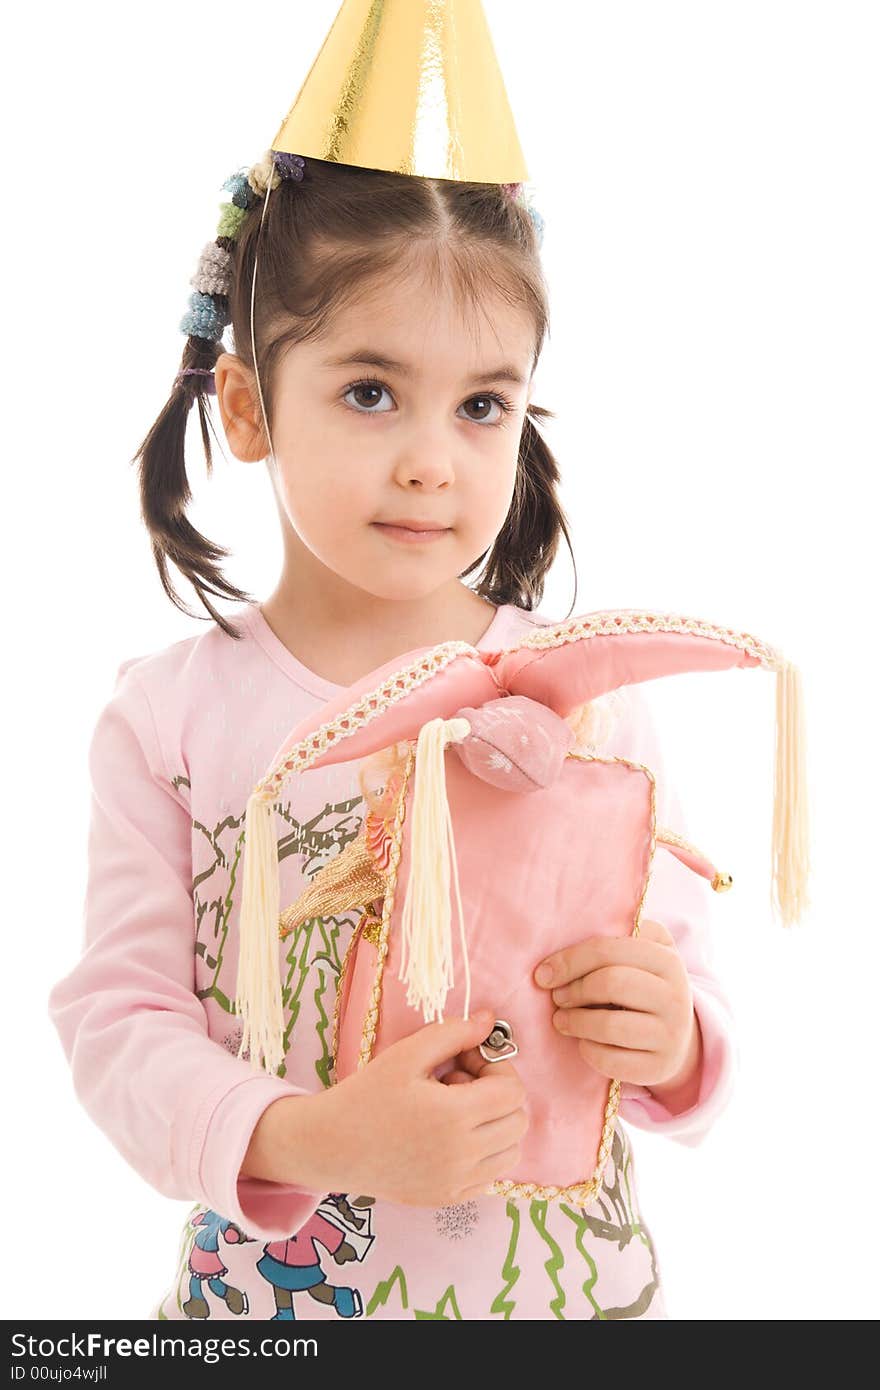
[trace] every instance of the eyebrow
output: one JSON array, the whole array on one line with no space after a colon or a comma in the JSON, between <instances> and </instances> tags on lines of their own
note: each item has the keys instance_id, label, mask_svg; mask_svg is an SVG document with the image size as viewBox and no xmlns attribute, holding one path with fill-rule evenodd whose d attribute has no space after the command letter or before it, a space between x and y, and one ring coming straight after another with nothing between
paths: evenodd
<instances>
[{"instance_id":1,"label":"eyebrow","mask_svg":"<svg viewBox=\"0 0 880 1390\"><path fill-rule=\"evenodd\" d=\"M365 348L356 351L343 357L328 359L324 365L334 368L345 366L365 365L374 367L380 370L395 372L402 376L411 377L415 374L411 366ZM485 381L505 380L519 386L526 386L526 381L516 368L506 363L499 366L476 374L463 383L465 386Z\"/></svg>"}]
</instances>

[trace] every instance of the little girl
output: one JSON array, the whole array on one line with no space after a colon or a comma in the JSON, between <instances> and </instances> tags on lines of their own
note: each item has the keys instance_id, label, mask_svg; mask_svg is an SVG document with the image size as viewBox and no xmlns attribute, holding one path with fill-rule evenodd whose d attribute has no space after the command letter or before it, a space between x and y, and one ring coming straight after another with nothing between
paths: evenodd
<instances>
[{"instance_id":1,"label":"little girl","mask_svg":"<svg viewBox=\"0 0 880 1390\"><path fill-rule=\"evenodd\" d=\"M212 620L206 631L120 665L114 692L97 720L89 752L92 793L84 953L52 990L49 1005L83 1106L134 1168L162 1194L192 1201L176 1266L149 1316L163 1319L666 1318L658 1257L639 1205L627 1123L695 1145L729 1100L736 1055L726 1001L708 966L708 900L700 883L658 854L643 909L642 942L667 964L655 1005L615 1016L663 1025L622 1045L602 1045L613 999L598 970L589 1003L576 987L561 1010L595 1066L623 1082L613 1147L598 1200L586 1209L540 1200L519 1204L482 1191L516 1164L526 1116L514 1062L479 1067L486 1020L451 1018L419 1028L358 1075L359 1086L329 1084L335 987L356 915L308 920L283 946L286 1060L278 1075L257 1074L238 1052L242 1034L235 1012L243 821L247 797L289 729L375 667L410 650L456 639L493 651L512 645L535 625L560 621L535 611L566 523L556 491L559 470L536 425L548 412L531 402L533 377L548 326L536 220L510 186L405 175L309 158L273 158L228 182L234 194L216 245L204 253L179 376L140 451L143 514L165 592L182 609L167 562L189 580ZM190 525L184 447L189 411L197 405L209 470L208 409L212 393L233 455L244 464L267 459L285 547L282 571L272 595L258 604L220 573L221 550ZM310 772L280 802L278 853L284 903L359 832L363 813L355 762ZM645 764L657 776L657 821L687 831L642 694L631 686L596 704L589 746ZM211 318L211 303L228 309L235 351L222 351L223 316ZM211 605L216 596L236 601L231 616ZM431 1071L452 1058L456 1065L439 1081Z\"/></svg>"}]
</instances>

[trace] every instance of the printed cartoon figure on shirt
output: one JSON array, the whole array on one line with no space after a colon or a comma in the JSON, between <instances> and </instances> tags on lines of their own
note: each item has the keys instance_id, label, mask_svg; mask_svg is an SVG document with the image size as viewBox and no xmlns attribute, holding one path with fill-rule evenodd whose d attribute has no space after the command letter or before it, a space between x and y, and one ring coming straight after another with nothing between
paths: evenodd
<instances>
[{"instance_id":1,"label":"printed cartoon figure on shirt","mask_svg":"<svg viewBox=\"0 0 880 1390\"><path fill-rule=\"evenodd\" d=\"M197 1229L188 1259L190 1298L181 1306L187 1317L194 1319L207 1319L210 1315L210 1307L204 1292L204 1282L212 1293L225 1302L232 1314L247 1314L249 1306L247 1293L224 1282L223 1276L229 1272L219 1255L219 1241L221 1234L226 1242L232 1245L250 1240L238 1226L208 1208L190 1219L190 1225Z\"/></svg>"},{"instance_id":2,"label":"printed cartoon figure on shirt","mask_svg":"<svg viewBox=\"0 0 880 1390\"><path fill-rule=\"evenodd\" d=\"M297 1233L285 1240L268 1242L256 1267L273 1288L277 1311L271 1320L296 1320L294 1294L305 1290L317 1302L334 1306L339 1316L347 1318L362 1316L363 1301L358 1288L328 1284L318 1247L323 1246L339 1265L352 1260L363 1261L373 1242L370 1207L375 1199L368 1196L355 1196L350 1204L345 1194L331 1192Z\"/></svg>"}]
</instances>

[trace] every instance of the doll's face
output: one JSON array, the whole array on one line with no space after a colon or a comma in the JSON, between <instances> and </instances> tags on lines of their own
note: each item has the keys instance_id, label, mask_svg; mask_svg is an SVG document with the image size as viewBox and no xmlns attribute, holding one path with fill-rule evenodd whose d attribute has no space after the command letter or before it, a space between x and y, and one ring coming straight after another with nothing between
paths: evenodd
<instances>
[{"instance_id":1,"label":"doll's face","mask_svg":"<svg viewBox=\"0 0 880 1390\"><path fill-rule=\"evenodd\" d=\"M286 561L321 566L375 597L417 599L455 581L493 543L506 518L513 495L520 437L531 391L535 325L525 308L512 306L492 288L464 310L451 287L438 288L414 263L395 283L372 287L359 301L339 311L323 338L293 345L278 367L271 430L278 472L272 476L285 535ZM234 358L226 353L215 368L218 398L232 449L241 458L261 458L269 452L265 437L248 441L231 417L244 413ZM382 530L378 523L411 518L445 528L436 538L409 544ZM385 366L363 360L365 353L388 359ZM498 368L508 369L518 379L510 381Z\"/></svg>"},{"instance_id":2,"label":"doll's face","mask_svg":"<svg viewBox=\"0 0 880 1390\"><path fill-rule=\"evenodd\" d=\"M394 809L406 767L410 746L405 740L368 755L361 760L357 774L362 796L370 812L383 817L390 816Z\"/></svg>"}]
</instances>

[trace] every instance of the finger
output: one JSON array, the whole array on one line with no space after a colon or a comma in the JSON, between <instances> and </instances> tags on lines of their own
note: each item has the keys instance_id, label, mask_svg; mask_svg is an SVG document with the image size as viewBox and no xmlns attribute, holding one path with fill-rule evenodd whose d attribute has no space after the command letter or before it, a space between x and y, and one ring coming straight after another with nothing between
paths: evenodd
<instances>
[{"instance_id":1,"label":"finger","mask_svg":"<svg viewBox=\"0 0 880 1390\"><path fill-rule=\"evenodd\" d=\"M439 1079L445 1084L449 1085L453 1085L465 1083L471 1083L475 1078L469 1072L461 1070L452 1070Z\"/></svg>"},{"instance_id":2,"label":"finger","mask_svg":"<svg viewBox=\"0 0 880 1390\"><path fill-rule=\"evenodd\" d=\"M488 1156L479 1163L474 1171L478 1179L485 1179L486 1183L490 1183L498 1178L509 1177L521 1161L522 1156L521 1145L516 1143L495 1154Z\"/></svg>"},{"instance_id":3,"label":"finger","mask_svg":"<svg viewBox=\"0 0 880 1390\"><path fill-rule=\"evenodd\" d=\"M514 1070L512 1062L499 1061L490 1063L480 1052L478 1047L463 1050L455 1059L458 1065L467 1070L472 1077L477 1077L489 1072L501 1075L511 1075Z\"/></svg>"},{"instance_id":4,"label":"finger","mask_svg":"<svg viewBox=\"0 0 880 1390\"><path fill-rule=\"evenodd\" d=\"M473 1078L478 1077L487 1064L478 1047L463 1050L455 1059L457 1065L464 1070Z\"/></svg>"},{"instance_id":5,"label":"finger","mask_svg":"<svg viewBox=\"0 0 880 1390\"><path fill-rule=\"evenodd\" d=\"M511 1114L478 1126L475 1134L484 1157L492 1157L514 1145L521 1142L529 1127L528 1117L522 1109Z\"/></svg>"},{"instance_id":6,"label":"finger","mask_svg":"<svg viewBox=\"0 0 880 1390\"><path fill-rule=\"evenodd\" d=\"M476 1013L466 1020L460 1017L454 1017L424 1025L407 1038L394 1044L395 1049L413 1066L421 1068L425 1074L469 1047L477 1045L488 1037L492 1027L493 1015L487 1010Z\"/></svg>"},{"instance_id":7,"label":"finger","mask_svg":"<svg viewBox=\"0 0 880 1390\"><path fill-rule=\"evenodd\" d=\"M589 1039L577 1040L577 1047L581 1057L603 1076L623 1082L646 1086L649 1076L653 1074L654 1065L645 1052L634 1052L626 1049L604 1045Z\"/></svg>"},{"instance_id":8,"label":"finger","mask_svg":"<svg viewBox=\"0 0 880 1390\"><path fill-rule=\"evenodd\" d=\"M671 956L675 948L648 937L626 935L622 936L595 936L565 948L539 962L532 976L541 988L550 989L563 985L594 970L614 964L622 964L642 969L661 976L669 976L673 967Z\"/></svg>"},{"instance_id":9,"label":"finger","mask_svg":"<svg viewBox=\"0 0 880 1390\"><path fill-rule=\"evenodd\" d=\"M552 1002L558 1007L607 1007L615 1005L621 1008L647 1012L657 1012L668 984L653 973L627 965L610 965L593 970L587 975L551 991Z\"/></svg>"},{"instance_id":10,"label":"finger","mask_svg":"<svg viewBox=\"0 0 880 1390\"><path fill-rule=\"evenodd\" d=\"M665 925L651 919L643 919L639 924L639 937L648 938L675 947L675 938Z\"/></svg>"},{"instance_id":11,"label":"finger","mask_svg":"<svg viewBox=\"0 0 880 1390\"><path fill-rule=\"evenodd\" d=\"M504 1064L496 1064L478 1078L474 1078L471 1085L460 1089L461 1103L469 1106L472 1122L476 1125L500 1118L524 1107L526 1096L525 1088L520 1078L515 1075L497 1076L491 1074Z\"/></svg>"},{"instance_id":12,"label":"finger","mask_svg":"<svg viewBox=\"0 0 880 1390\"><path fill-rule=\"evenodd\" d=\"M664 1025L657 1015L625 1010L615 1010L571 1008L557 1011L553 1018L554 1027L563 1035L587 1040L609 1047L616 1047L634 1051L649 1052L657 1051L662 1047L665 1037Z\"/></svg>"}]
</instances>

